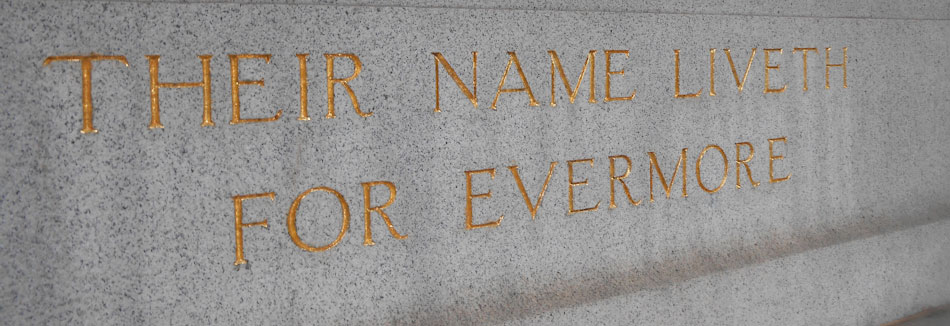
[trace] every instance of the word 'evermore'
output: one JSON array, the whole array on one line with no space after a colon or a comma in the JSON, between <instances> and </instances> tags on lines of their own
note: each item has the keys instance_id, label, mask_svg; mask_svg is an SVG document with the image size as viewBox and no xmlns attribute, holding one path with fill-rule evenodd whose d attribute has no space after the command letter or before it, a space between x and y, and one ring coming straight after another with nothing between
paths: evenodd
<instances>
[{"instance_id":1,"label":"word 'evermore'","mask_svg":"<svg viewBox=\"0 0 950 326\"><path fill-rule=\"evenodd\" d=\"M328 250L339 244L349 230L351 215L349 201L337 190L323 185L306 190L298 195L291 205L286 218L287 232L292 242L304 251L319 252ZM752 170L749 164L755 156L755 148L751 142L740 142L735 144L735 159L718 145L710 144L701 150L695 161L695 181L705 193L713 194L724 189L734 165L735 189L740 189L743 183L743 174L747 184L757 187L761 183L754 180ZM341 227L336 238L324 245L313 244L315 240L305 240L297 233L297 214L301 202L314 192L324 192L333 196L342 208ZM405 240L409 234L398 232L394 222L400 217L390 217L384 210L397 201L397 186L391 181L362 182L363 198L364 246L375 245L370 224L373 213L380 215L394 239ZM668 200L674 192L674 185L678 176L681 180L681 197L687 197L688 168L690 161L687 148L682 148L673 169L667 168L665 174L655 152L649 152L643 157L649 159L649 202L655 202L654 180L658 180ZM626 155L614 155L606 158L609 163L608 171L593 174L609 178L610 190L604 197L609 199L608 209L619 208L617 195L620 191L631 206L641 206L643 199L635 199L627 183L632 173L632 159ZM469 230L500 226L505 215L485 222L475 222L475 199L479 199L480 205L490 205L491 191L474 194L473 179L477 177L495 180L496 168L464 171L465 193L464 227ZM594 167L595 158L566 160L567 182L554 182L568 188L568 215L599 210L601 202L592 205L575 203L574 192L589 183L589 171L579 171L584 166ZM275 201L276 192L259 193L233 196L235 225L235 265L246 264L244 249L245 227L268 227L269 219L252 222L244 222L243 208L246 200L263 198ZM546 178L535 200L530 196L520 176L520 168L516 165L506 167L512 176L508 182L516 185L532 218L536 217L554 173L560 162L551 162ZM787 137L767 139L769 164L768 179L770 185L791 179L791 172L776 178L776 161L785 159L776 144L787 144ZM717 186L711 187L702 180L701 167L708 153L719 153L724 171ZM385 187L388 191L388 199L384 204L374 205L371 194L373 187Z\"/></svg>"}]
</instances>

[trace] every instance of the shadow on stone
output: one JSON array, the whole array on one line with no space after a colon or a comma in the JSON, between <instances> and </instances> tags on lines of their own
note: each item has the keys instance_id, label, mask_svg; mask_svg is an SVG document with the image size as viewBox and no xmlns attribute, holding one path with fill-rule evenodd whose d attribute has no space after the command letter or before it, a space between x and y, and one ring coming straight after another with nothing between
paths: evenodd
<instances>
[{"instance_id":1,"label":"shadow on stone","mask_svg":"<svg viewBox=\"0 0 950 326\"><path fill-rule=\"evenodd\" d=\"M553 284L522 288L498 285L492 292L496 296L475 298L461 303L455 302L436 307L418 307L396 320L379 321L382 323L405 324L453 324L494 323L521 319L542 313L567 308L646 290L660 289L675 284L715 273L743 268L787 256L943 221L949 217L942 213L950 211L950 207L931 207L926 215L893 217L865 217L862 224L835 226L824 226L820 229L800 230L770 235L765 242L761 241L751 245L739 245L701 250L695 250L681 257L644 263L641 268L630 270L614 270L592 269L572 279L565 279Z\"/></svg>"}]
</instances>

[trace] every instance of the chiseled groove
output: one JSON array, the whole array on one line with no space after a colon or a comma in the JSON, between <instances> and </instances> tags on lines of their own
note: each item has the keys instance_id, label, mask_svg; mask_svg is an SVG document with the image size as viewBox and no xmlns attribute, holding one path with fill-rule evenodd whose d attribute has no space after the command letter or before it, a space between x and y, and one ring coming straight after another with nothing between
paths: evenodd
<instances>
[{"instance_id":1,"label":"chiseled groove","mask_svg":"<svg viewBox=\"0 0 950 326\"><path fill-rule=\"evenodd\" d=\"M247 0L212 0L208 1L194 0L177 1L173 0L69 0L79 2L106 2L129 3L156 3L190 5L195 4L226 4L271 5L303 5L337 7L400 8L439 9L446 9L518 11L545 11L591 13L614 13L637 14L673 15L719 16L734 17L760 17L783 18L842 19L885 20L920 21L950 21L950 17L944 18L931 18L888 16L846 16L824 15L790 15L755 13L751 14L741 13L719 12L685 11L639 10L578 9L543 9L527 7L519 7L464 6L411 5L387 4L339 3L297 2L290 0L267 2L258 2Z\"/></svg>"},{"instance_id":2,"label":"chiseled groove","mask_svg":"<svg viewBox=\"0 0 950 326\"><path fill-rule=\"evenodd\" d=\"M944 313L950 310L950 304L947 304L939 306L926 308L919 312L881 325L882 326L901 326L907 323L936 314L940 313Z\"/></svg>"}]
</instances>

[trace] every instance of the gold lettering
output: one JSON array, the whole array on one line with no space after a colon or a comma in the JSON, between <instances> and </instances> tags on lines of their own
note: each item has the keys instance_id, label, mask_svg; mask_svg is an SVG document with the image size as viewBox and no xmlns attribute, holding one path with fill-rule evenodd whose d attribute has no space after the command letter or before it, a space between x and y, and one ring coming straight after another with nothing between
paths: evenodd
<instances>
[{"instance_id":1,"label":"gold lettering","mask_svg":"<svg viewBox=\"0 0 950 326\"><path fill-rule=\"evenodd\" d=\"M258 222L246 223L243 222L243 201L248 199L261 198L268 198L274 201L275 199L275 192L269 192L267 193L263 193L233 196L233 200L235 215L235 237L236 241L235 252L236 258L234 264L235 266L248 263L247 262L244 257L243 240L243 228L261 226L268 229L268 224L267 219Z\"/></svg>"},{"instance_id":2,"label":"gold lettering","mask_svg":"<svg viewBox=\"0 0 950 326\"><path fill-rule=\"evenodd\" d=\"M478 107L477 94L477 56L478 52L472 52L473 80L471 93L468 88L461 80L455 71L440 52L433 52L435 59L435 76L436 104L434 112L441 112L440 106L439 77L439 64L441 63L445 69L447 74L451 77L463 93L470 101L475 109Z\"/></svg>"},{"instance_id":3,"label":"gold lettering","mask_svg":"<svg viewBox=\"0 0 950 326\"><path fill-rule=\"evenodd\" d=\"M640 205L642 201L634 200L631 195L628 187L623 179L630 175L632 167L632 162L629 157L623 155L609 156L609 172L611 181L610 184L610 197L609 208L612 209L618 207L615 203L615 181L619 181L628 200L632 205L636 206ZM627 165L626 170L623 175L617 176L615 173L615 159L622 159L626 161Z\"/></svg>"},{"instance_id":4,"label":"gold lettering","mask_svg":"<svg viewBox=\"0 0 950 326\"><path fill-rule=\"evenodd\" d=\"M318 252L327 250L335 246L341 241L348 229L350 215L348 206L342 194L332 188L326 187L316 187L307 190L300 194L292 204L287 219L287 226L289 234L293 242L299 247L307 251L314 252ZM314 247L302 241L297 232L296 218L298 209L301 202L306 196L315 191L322 191L330 193L337 197L342 209L342 224L341 229L336 239L328 245L320 247Z\"/></svg>"},{"instance_id":5,"label":"gold lettering","mask_svg":"<svg viewBox=\"0 0 950 326\"><path fill-rule=\"evenodd\" d=\"M328 112L325 118L335 118L335 108L334 110L335 98L334 85L338 84L342 85L348 94L356 113L361 117L368 117L372 115L372 112L363 112L360 108L355 93L348 83L355 79L360 73L362 69L362 64L360 60L356 55L347 53L338 53L334 54L324 54L326 61L327 85ZM351 60L354 66L354 72L349 77L343 78L335 78L334 63L337 58L347 58Z\"/></svg>"},{"instance_id":6,"label":"gold lettering","mask_svg":"<svg viewBox=\"0 0 950 326\"><path fill-rule=\"evenodd\" d=\"M539 105L535 98L517 57L515 52L508 52L509 57L510 57L502 78L499 84L492 104L491 109L496 110L496 105L501 93L524 92L529 96L529 105L532 106L540 106ZM524 87L520 88L506 89L502 89L506 81L509 70L511 67L513 63L521 79Z\"/></svg>"},{"instance_id":7,"label":"gold lettering","mask_svg":"<svg viewBox=\"0 0 950 326\"><path fill-rule=\"evenodd\" d=\"M382 210L394 203L396 196L396 187L392 182L384 181L376 181L370 182L362 183L364 196L364 218L365 224L364 241L364 245L370 246L375 244L372 239L371 222L371 212L377 212L386 224L392 236L396 239L406 239L407 235L400 235L395 228L388 215ZM373 207L371 207L371 188L378 185L386 186L389 190L389 199L385 204Z\"/></svg>"},{"instance_id":8,"label":"gold lettering","mask_svg":"<svg viewBox=\"0 0 950 326\"><path fill-rule=\"evenodd\" d=\"M202 82L196 82L166 83L159 82L159 55L145 55L149 62L150 82L151 118L149 129L160 128L165 128L160 120L159 95L160 88L183 88L202 87L203 91L203 120L201 126L205 127L215 125L212 120L211 95L211 85L210 62L212 55L199 55L202 67Z\"/></svg>"},{"instance_id":9,"label":"gold lettering","mask_svg":"<svg viewBox=\"0 0 950 326\"><path fill-rule=\"evenodd\" d=\"M307 61L309 54L296 54L299 64L299 75L300 83L299 81L300 104L300 114L297 120L306 121L311 120L308 113L308 84Z\"/></svg>"},{"instance_id":10,"label":"gold lettering","mask_svg":"<svg viewBox=\"0 0 950 326\"><path fill-rule=\"evenodd\" d=\"M710 58L710 90L709 95L711 96L715 96L717 95L715 91L715 54L716 50L715 48L711 48L710 50L709 48Z\"/></svg>"},{"instance_id":11,"label":"gold lettering","mask_svg":"<svg viewBox=\"0 0 950 326\"><path fill-rule=\"evenodd\" d=\"M551 97L550 106L556 107L555 92L555 68L560 74L561 80L569 96L569 101L573 104L578 93L584 76L587 72L589 66L590 70L589 97L589 103L596 103L595 96L595 85L594 81L595 61L595 56L596 50L589 51L583 69L577 79L576 85L572 92L570 85L556 51L550 50L548 52L551 57Z\"/></svg>"},{"instance_id":12,"label":"gold lettering","mask_svg":"<svg viewBox=\"0 0 950 326\"><path fill-rule=\"evenodd\" d=\"M729 168L729 165L727 157L722 148L716 145L711 144L705 147L701 152L696 162L696 178L699 185L702 189L708 193L714 193L720 190L725 184L727 180ZM711 190L706 187L703 183L701 176L701 165L705 152L712 148L719 151L723 159L724 173L720 183L717 187Z\"/></svg>"},{"instance_id":13,"label":"gold lettering","mask_svg":"<svg viewBox=\"0 0 950 326\"><path fill-rule=\"evenodd\" d=\"M666 198L670 198L673 184L676 178L676 175L681 165L682 167L682 197L688 197L687 193L686 184L687 180L686 171L688 162L687 161L687 148L683 148L680 155L668 184L661 170L656 158L655 153L651 152L647 152L651 160L650 165L650 202L654 202L653 181L654 167L666 194Z\"/></svg>"},{"instance_id":14,"label":"gold lettering","mask_svg":"<svg viewBox=\"0 0 950 326\"><path fill-rule=\"evenodd\" d=\"M817 55L818 51L817 48L794 48L792 52L802 52L803 64L803 91L808 91L808 79L807 77L808 65L807 61L808 51L814 51Z\"/></svg>"},{"instance_id":15,"label":"gold lettering","mask_svg":"<svg viewBox=\"0 0 950 326\"><path fill-rule=\"evenodd\" d=\"M538 196L537 202L533 205L526 191L523 183L518 171L518 166L510 166L508 167L512 174L515 180L533 220L534 219L543 199L546 189L554 171L557 162L555 161L550 164L549 172Z\"/></svg>"},{"instance_id":16,"label":"gold lettering","mask_svg":"<svg viewBox=\"0 0 950 326\"><path fill-rule=\"evenodd\" d=\"M831 48L825 48L826 52L825 69L825 88L830 90L830 68L835 67L841 67L843 75L843 88L848 88L847 81L847 47L843 47L843 58L841 64L830 64L830 52Z\"/></svg>"},{"instance_id":17,"label":"gold lettering","mask_svg":"<svg viewBox=\"0 0 950 326\"><path fill-rule=\"evenodd\" d=\"M497 220L480 224L473 224L473 204L472 199L477 198L490 198L492 194L491 191L479 194L472 194L472 176L476 174L489 173L493 181L495 174L495 168L487 169L469 171L465 171L466 179L466 229L470 230L485 227L497 227L502 221L505 215L501 215Z\"/></svg>"},{"instance_id":18,"label":"gold lettering","mask_svg":"<svg viewBox=\"0 0 950 326\"><path fill-rule=\"evenodd\" d=\"M92 83L92 61L112 60L121 62L127 67L129 66L125 56L110 56L94 54L86 56L51 56L46 58L43 63L43 67L58 61L73 61L80 62L82 80L81 84L82 88L82 115L83 119L81 132L82 134L91 133L96 133L99 131L93 127Z\"/></svg>"},{"instance_id":19,"label":"gold lettering","mask_svg":"<svg viewBox=\"0 0 950 326\"><path fill-rule=\"evenodd\" d=\"M574 186L588 185L588 179L584 179L583 181L574 181L573 174L573 165L576 163L588 163L592 168L594 165L594 158L589 159L573 160L567 161L568 166L569 188L569 209L568 214L570 215L575 213L591 211L595 211L599 208L600 200L596 205L592 207L581 209L574 209Z\"/></svg>"},{"instance_id":20,"label":"gold lettering","mask_svg":"<svg viewBox=\"0 0 950 326\"><path fill-rule=\"evenodd\" d=\"M753 62L756 54L757 48L753 48L749 58L745 72L742 77L741 82L738 76L734 62L731 55L730 49L726 48L727 49L723 49L726 54L738 91L741 95L743 89Z\"/></svg>"},{"instance_id":21,"label":"gold lettering","mask_svg":"<svg viewBox=\"0 0 950 326\"><path fill-rule=\"evenodd\" d=\"M244 59L264 59L265 63L269 63L271 58L270 54L235 54L229 55L231 75L232 101L232 117L230 124L237 124L257 122L265 122L276 121L282 114L282 110L278 110L275 116L267 118L259 118L241 119L240 96L240 86L245 85L249 85L264 86L264 80L240 80L239 73L239 60Z\"/></svg>"},{"instance_id":22,"label":"gold lettering","mask_svg":"<svg viewBox=\"0 0 950 326\"><path fill-rule=\"evenodd\" d=\"M680 61L679 56L680 52L679 48L674 50L675 60L675 85L674 89L675 91L674 98L686 98L699 97L702 89L694 93L688 94L680 94Z\"/></svg>"},{"instance_id":23,"label":"gold lettering","mask_svg":"<svg viewBox=\"0 0 950 326\"><path fill-rule=\"evenodd\" d=\"M777 89L772 89L769 82L770 78L769 71L773 69L779 70L779 65L769 65L769 56L771 52L778 52L781 54L783 50L781 49L764 49L765 63L765 75L764 79L765 87L763 93L781 93L785 91L787 87L787 84L781 88Z\"/></svg>"},{"instance_id":24,"label":"gold lettering","mask_svg":"<svg viewBox=\"0 0 950 326\"><path fill-rule=\"evenodd\" d=\"M787 140L786 137L779 137L781 138L768 139L769 145L769 178L770 183L776 183L788 180L791 177L791 173L784 177L778 179L774 178L774 174L773 164L774 160L779 160L784 159L784 155L773 155L773 142L780 141L787 144Z\"/></svg>"},{"instance_id":25,"label":"gold lettering","mask_svg":"<svg viewBox=\"0 0 950 326\"><path fill-rule=\"evenodd\" d=\"M604 102L633 100L637 93L635 89L629 97L611 97L611 75L618 74L622 76L625 74L625 70L615 71L611 71L611 55L616 54L624 54L626 58L629 58L629 50L605 50L605 97Z\"/></svg>"},{"instance_id":26,"label":"gold lettering","mask_svg":"<svg viewBox=\"0 0 950 326\"><path fill-rule=\"evenodd\" d=\"M749 180L753 187L757 187L760 183L753 180L751 173L751 169L748 164L752 160L754 156L754 148L752 144L748 142L743 142L739 143L736 143L736 188L741 190L741 171L740 166L744 166ZM740 159L740 148L743 144L749 148L749 155L744 159Z\"/></svg>"}]
</instances>

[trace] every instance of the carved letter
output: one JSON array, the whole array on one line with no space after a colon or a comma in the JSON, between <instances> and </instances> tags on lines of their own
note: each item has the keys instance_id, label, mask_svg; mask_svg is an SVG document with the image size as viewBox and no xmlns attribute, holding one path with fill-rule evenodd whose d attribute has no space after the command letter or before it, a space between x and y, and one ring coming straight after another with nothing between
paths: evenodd
<instances>
[{"instance_id":1,"label":"carved letter","mask_svg":"<svg viewBox=\"0 0 950 326\"><path fill-rule=\"evenodd\" d=\"M94 54L86 56L51 56L46 58L43 63L43 66L46 66L53 62L62 61L77 61L81 63L82 87L82 113L83 119L81 133L96 133L99 131L93 127L92 86L92 61L113 60L118 61L124 64L128 67L128 62L124 56L109 56Z\"/></svg>"},{"instance_id":2,"label":"carved letter","mask_svg":"<svg viewBox=\"0 0 950 326\"><path fill-rule=\"evenodd\" d=\"M843 88L848 88L847 81L847 47L843 47L843 58L841 64L830 64L830 52L831 48L825 48L826 52L825 69L825 88L830 90L830 67L841 67L843 75Z\"/></svg>"},{"instance_id":3,"label":"carved letter","mask_svg":"<svg viewBox=\"0 0 950 326\"><path fill-rule=\"evenodd\" d=\"M753 48L749 58L745 72L740 82L735 66L734 62L731 55L730 49L726 48L728 49L723 49L727 56L734 79L739 93L741 94L748 76L752 63L754 60L757 49Z\"/></svg>"},{"instance_id":4,"label":"carved letter","mask_svg":"<svg viewBox=\"0 0 950 326\"><path fill-rule=\"evenodd\" d=\"M754 148L752 144L748 142L742 142L740 143L736 143L736 188L741 190L741 173L740 166L744 166L749 180L753 187L757 187L760 183L755 181L752 179L751 170L748 164L754 157ZM749 155L744 159L740 159L740 146L746 145L749 149Z\"/></svg>"},{"instance_id":5,"label":"carved letter","mask_svg":"<svg viewBox=\"0 0 950 326\"><path fill-rule=\"evenodd\" d=\"M492 104L491 109L495 110L500 93L523 92L527 93L529 100L529 106L539 106L535 98L517 57L515 52L507 52L510 57L502 78L499 84ZM503 89L510 67L514 64L524 86L523 88Z\"/></svg>"},{"instance_id":6,"label":"carved letter","mask_svg":"<svg viewBox=\"0 0 950 326\"><path fill-rule=\"evenodd\" d=\"M495 174L495 168L487 169L471 171L465 171L466 177L466 229L470 230L485 227L494 227L499 226L505 215L501 215L497 220L480 224L473 224L473 204L472 199L477 198L491 198L491 191L479 194L472 194L472 176L476 174L485 173L489 173L493 181Z\"/></svg>"},{"instance_id":7,"label":"carved letter","mask_svg":"<svg viewBox=\"0 0 950 326\"><path fill-rule=\"evenodd\" d=\"M515 180L533 220L534 219L543 199L547 187L557 163L556 161L550 164L549 172L538 196L537 202L536 204L532 204L521 179L518 170L518 166L510 166L508 167L512 174Z\"/></svg>"},{"instance_id":8,"label":"carved letter","mask_svg":"<svg viewBox=\"0 0 950 326\"><path fill-rule=\"evenodd\" d=\"M674 89L675 91L674 98L687 98L698 97L702 91L702 89L694 93L688 94L680 94L680 61L679 56L680 50L676 49L674 50L675 58L675 85Z\"/></svg>"},{"instance_id":9,"label":"carved letter","mask_svg":"<svg viewBox=\"0 0 950 326\"><path fill-rule=\"evenodd\" d=\"M243 242L243 228L248 227L262 226L266 229L268 225L267 219L258 222L246 223L243 222L243 201L247 199L262 198L270 198L273 202L275 199L275 192L270 192L268 193L263 193L233 196L233 200L235 213L235 219L236 259L234 263L235 266L248 263L247 262L244 257Z\"/></svg>"},{"instance_id":10,"label":"carved letter","mask_svg":"<svg viewBox=\"0 0 950 326\"><path fill-rule=\"evenodd\" d=\"M716 50L715 48L711 48L710 50L709 48L710 58L710 90L709 95L711 96L715 96L717 95L715 91L715 54Z\"/></svg>"},{"instance_id":11,"label":"carved letter","mask_svg":"<svg viewBox=\"0 0 950 326\"><path fill-rule=\"evenodd\" d=\"M611 63L611 54L624 54L626 58L629 58L629 50L605 50L605 97L604 102L620 101L631 100L635 98L637 92L635 89L629 97L611 97L611 75L618 74L622 76L625 74L625 70L613 71L610 69Z\"/></svg>"},{"instance_id":12,"label":"carved letter","mask_svg":"<svg viewBox=\"0 0 950 326\"><path fill-rule=\"evenodd\" d=\"M792 53L802 51L803 65L803 91L808 91L808 76L807 78L808 65L807 61L808 51L814 51L817 55L817 48L794 48Z\"/></svg>"},{"instance_id":13,"label":"carved letter","mask_svg":"<svg viewBox=\"0 0 950 326\"><path fill-rule=\"evenodd\" d=\"M475 109L478 107L477 94L477 58L478 52L472 52L472 62L473 70L472 74L473 78L472 90L470 92L467 86L463 83L455 71L446 60L441 53L433 52L435 59L435 76L436 104L434 112L441 112L440 106L439 77L439 64L441 63L445 69L447 74L451 77L463 93L470 101Z\"/></svg>"},{"instance_id":14,"label":"carved letter","mask_svg":"<svg viewBox=\"0 0 950 326\"><path fill-rule=\"evenodd\" d=\"M264 86L264 80L240 80L239 73L239 60L244 59L264 59L266 64L270 62L271 54L241 54L233 55L229 55L230 60L232 99L232 117L230 125L255 122L265 122L276 121L282 114L282 110L278 110L275 116L267 118L259 118L241 119L240 96L240 86L245 85L251 85Z\"/></svg>"},{"instance_id":15,"label":"carved letter","mask_svg":"<svg viewBox=\"0 0 950 326\"><path fill-rule=\"evenodd\" d=\"M211 82L210 65L211 55L199 55L202 67L202 82L163 83L159 81L159 55L145 55L149 62L150 82L151 116L151 121L148 128L164 128L160 120L159 95L160 88L181 88L202 87L203 91L203 120L200 126L215 126L212 120L211 95Z\"/></svg>"},{"instance_id":16,"label":"carved letter","mask_svg":"<svg viewBox=\"0 0 950 326\"><path fill-rule=\"evenodd\" d=\"M305 121L309 121L310 119L308 112L308 89L309 81L308 83L307 61L309 54L296 54L299 64L299 75L300 83L299 81L300 104L300 114L297 120Z\"/></svg>"},{"instance_id":17,"label":"carved letter","mask_svg":"<svg viewBox=\"0 0 950 326\"><path fill-rule=\"evenodd\" d=\"M362 64L359 58L355 54L341 53L335 54L324 54L326 61L327 83L327 93L328 105L327 103L328 112L325 118L335 118L335 112L334 108L335 100L334 85L338 84L342 85L349 96L355 111L358 115L365 118L371 116L373 112L363 112L360 108L356 96L354 92L348 83L354 80L360 73L362 69ZM341 57L350 59L353 62L354 70L353 74L345 78L335 78L334 67L334 60Z\"/></svg>"},{"instance_id":18,"label":"carved letter","mask_svg":"<svg viewBox=\"0 0 950 326\"><path fill-rule=\"evenodd\" d=\"M384 181L376 181L374 182L370 182L362 183L364 196L364 218L365 222L364 245L370 246L375 244L372 239L371 222L371 212L377 212L382 218L386 224L392 236L397 239L406 239L407 235L400 235L395 228L388 215L382 210L394 203L396 196L396 187L392 182ZM371 188L378 185L386 186L389 190L389 199L385 204L371 208Z\"/></svg>"},{"instance_id":19,"label":"carved letter","mask_svg":"<svg viewBox=\"0 0 950 326\"><path fill-rule=\"evenodd\" d=\"M624 155L609 156L609 172L611 181L610 184L610 199L609 208L613 209L617 207L615 203L615 187L614 185L615 181L619 181L620 185L622 186L627 199L632 205L637 206L641 204L642 201L634 200L631 195L628 187L623 179L629 176L631 172L632 164L630 158ZM615 159L621 158L625 160L628 165L624 174L619 176L615 175Z\"/></svg>"},{"instance_id":20,"label":"carved letter","mask_svg":"<svg viewBox=\"0 0 950 326\"><path fill-rule=\"evenodd\" d=\"M583 181L579 181L575 182L573 178L573 164L578 163L588 163L592 168L594 165L594 158L589 159L573 160L567 161L568 165L569 183L569 194L568 192L569 200L569 209L568 214L570 215L576 213L590 211L595 211L599 208L600 200L596 205L592 207L581 209L574 209L574 186L587 185L588 183L588 179L584 179Z\"/></svg>"},{"instance_id":21,"label":"carved letter","mask_svg":"<svg viewBox=\"0 0 950 326\"><path fill-rule=\"evenodd\" d=\"M699 185L702 189L708 193L714 193L720 190L725 184L727 180L729 168L729 164L726 155L721 147L712 144L705 147L701 152L696 162L696 178ZM710 149L713 148L719 151L723 159L724 173L720 183L717 187L711 190L706 187L703 183L701 176L701 165L705 152Z\"/></svg>"},{"instance_id":22,"label":"carved letter","mask_svg":"<svg viewBox=\"0 0 950 326\"><path fill-rule=\"evenodd\" d=\"M589 67L590 68L589 99L589 103L596 103L595 96L595 85L594 81L595 61L595 56L596 50L589 51L583 68L579 76L578 76L576 85L572 91L568 80L556 52L552 50L547 51L551 57L551 99L550 104L552 107L556 107L555 94L555 69L560 73L561 80L569 96L569 101L573 104L577 95L578 95L581 82Z\"/></svg>"},{"instance_id":23,"label":"carved letter","mask_svg":"<svg viewBox=\"0 0 950 326\"><path fill-rule=\"evenodd\" d=\"M765 63L765 74L764 79L765 87L763 93L781 93L785 91L787 87L787 84L782 87L783 88L775 89L770 88L769 77L769 72L773 69L777 70L780 68L779 65L773 65L775 66L769 64L769 58L770 52L778 52L781 54L783 50L781 49L764 49Z\"/></svg>"},{"instance_id":24,"label":"carved letter","mask_svg":"<svg viewBox=\"0 0 950 326\"><path fill-rule=\"evenodd\" d=\"M647 152L651 160L650 167L650 201L654 203L653 181L654 167L666 194L666 198L670 198L672 187L679 169L682 165L682 197L688 197L687 193L686 184L687 180L686 171L688 162L687 161L687 148L683 148L680 155L668 184L661 170L656 158L655 153L651 152Z\"/></svg>"},{"instance_id":25,"label":"carved letter","mask_svg":"<svg viewBox=\"0 0 950 326\"><path fill-rule=\"evenodd\" d=\"M288 214L287 221L287 226L289 234L293 242L299 247L307 251L314 252L318 252L327 250L335 246L341 241L348 229L350 215L348 206L342 194L332 188L326 187L316 187L307 190L300 194L293 203ZM301 202L306 196L315 191L324 191L332 194L337 197L342 209L342 224L341 229L336 239L328 245L320 247L314 247L302 241L297 232L296 217L299 206Z\"/></svg>"},{"instance_id":26,"label":"carved letter","mask_svg":"<svg viewBox=\"0 0 950 326\"><path fill-rule=\"evenodd\" d=\"M770 183L776 183L788 180L791 176L791 173L784 177L778 179L774 178L774 171L773 166L774 160L779 160L784 159L784 155L773 155L773 142L780 141L787 144L786 137L779 137L781 138L770 139L768 140L769 144L769 173Z\"/></svg>"}]
</instances>

